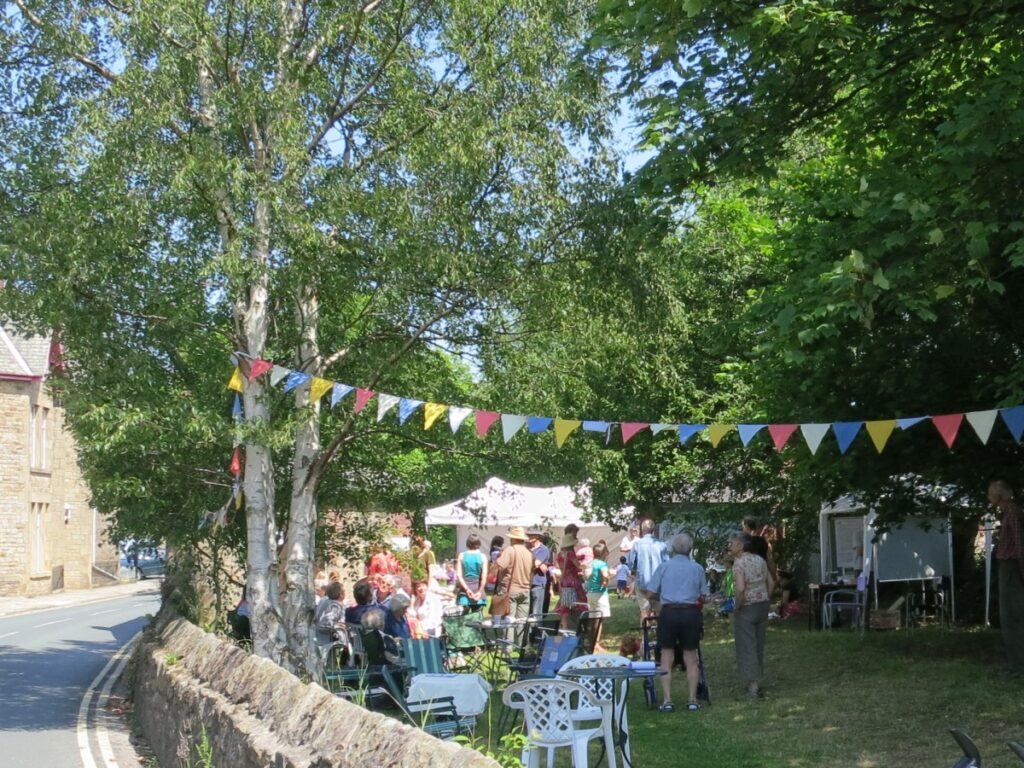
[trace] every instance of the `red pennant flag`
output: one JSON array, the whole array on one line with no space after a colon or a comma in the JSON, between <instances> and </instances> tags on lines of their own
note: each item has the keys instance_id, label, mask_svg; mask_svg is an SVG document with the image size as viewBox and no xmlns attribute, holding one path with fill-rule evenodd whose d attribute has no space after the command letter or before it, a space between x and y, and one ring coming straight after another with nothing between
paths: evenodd
<instances>
[{"instance_id":1,"label":"red pennant flag","mask_svg":"<svg viewBox=\"0 0 1024 768\"><path fill-rule=\"evenodd\" d=\"M250 381L257 378L268 371L273 368L273 363L260 359L256 359L251 362L248 373L248 377Z\"/></svg>"},{"instance_id":2,"label":"red pennant flag","mask_svg":"<svg viewBox=\"0 0 1024 768\"><path fill-rule=\"evenodd\" d=\"M649 423L643 422L621 422L620 427L624 446L637 433L649 427Z\"/></svg>"},{"instance_id":3,"label":"red pennant flag","mask_svg":"<svg viewBox=\"0 0 1024 768\"><path fill-rule=\"evenodd\" d=\"M485 437L491 426L500 418L500 414L496 412L475 410L475 424L478 436L481 438Z\"/></svg>"},{"instance_id":4,"label":"red pennant flag","mask_svg":"<svg viewBox=\"0 0 1024 768\"><path fill-rule=\"evenodd\" d=\"M358 414L363 410L376 393L372 390L357 388L356 393L356 397L354 409L354 413Z\"/></svg>"},{"instance_id":5,"label":"red pennant flag","mask_svg":"<svg viewBox=\"0 0 1024 768\"><path fill-rule=\"evenodd\" d=\"M769 424L768 430L777 452L781 452L788 440L798 428L799 424Z\"/></svg>"},{"instance_id":6,"label":"red pennant flag","mask_svg":"<svg viewBox=\"0 0 1024 768\"><path fill-rule=\"evenodd\" d=\"M933 423L946 443L947 447L951 449L956 438L964 417L963 413L934 416L932 418Z\"/></svg>"},{"instance_id":7,"label":"red pennant flag","mask_svg":"<svg viewBox=\"0 0 1024 768\"><path fill-rule=\"evenodd\" d=\"M241 461L241 454L240 447L236 446L233 452L229 468L232 474L237 476L241 475L242 470Z\"/></svg>"}]
</instances>

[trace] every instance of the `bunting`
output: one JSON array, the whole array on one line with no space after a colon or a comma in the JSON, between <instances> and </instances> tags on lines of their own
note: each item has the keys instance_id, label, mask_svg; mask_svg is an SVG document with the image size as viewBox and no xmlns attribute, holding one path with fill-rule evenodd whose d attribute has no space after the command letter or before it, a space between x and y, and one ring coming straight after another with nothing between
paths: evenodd
<instances>
[{"instance_id":1,"label":"bunting","mask_svg":"<svg viewBox=\"0 0 1024 768\"><path fill-rule=\"evenodd\" d=\"M239 352L231 358L234 366L226 387L235 392L232 407L233 418L239 422L244 420L240 395L244 392L245 384L269 372L271 387L284 383L283 391L288 392L308 384L310 401L316 404L327 392L331 392L330 404L332 408L355 391L354 415L361 413L373 398L377 398L377 421L381 421L398 405L398 423L404 426L417 410L423 408L423 429L428 430L447 412L451 433L457 433L468 417L473 414L477 436L485 439L494 423L501 422L503 442L509 442L525 427L529 434L539 434L553 429L555 445L560 448L572 433L578 431L604 433L609 442L613 427L618 427L624 446L641 432L648 429L654 435L675 429L679 445L685 445L700 432L707 432L707 439L715 449L729 432L736 431L744 448L765 428L777 452L781 452L799 429L811 454L816 454L829 430L833 432L840 455L847 453L863 428L877 451L882 454L897 429L906 430L924 421L931 421L947 448L952 449L966 420L982 445L988 445L997 422L1001 420L1014 440L1020 443L1024 428L1024 405L967 412L858 421L841 421L810 423L766 423L744 424L718 422L685 424L666 422L589 420L520 415L427 401L361 388L290 369ZM242 461L240 449L237 445L229 465L233 474L240 475Z\"/></svg>"}]
</instances>

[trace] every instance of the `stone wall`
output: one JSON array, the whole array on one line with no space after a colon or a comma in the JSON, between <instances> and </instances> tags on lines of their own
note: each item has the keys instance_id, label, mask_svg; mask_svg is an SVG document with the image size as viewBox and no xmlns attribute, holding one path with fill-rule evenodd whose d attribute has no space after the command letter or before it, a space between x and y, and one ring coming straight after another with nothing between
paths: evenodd
<instances>
[{"instance_id":1,"label":"stone wall","mask_svg":"<svg viewBox=\"0 0 1024 768\"><path fill-rule=\"evenodd\" d=\"M257 658L179 618L164 619L147 633L134 654L133 698L141 726L162 768L177 768L195 759L194 746L201 741L203 727L212 750L212 764L218 768L334 768L445 767L496 768L497 763L472 749L439 740L409 726L336 697L314 684L306 684L266 659Z\"/></svg>"}]
</instances>

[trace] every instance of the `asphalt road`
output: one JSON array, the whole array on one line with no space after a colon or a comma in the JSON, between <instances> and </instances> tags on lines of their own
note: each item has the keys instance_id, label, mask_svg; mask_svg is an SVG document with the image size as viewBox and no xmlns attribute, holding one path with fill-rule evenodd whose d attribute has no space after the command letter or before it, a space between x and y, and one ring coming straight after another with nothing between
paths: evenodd
<instances>
[{"instance_id":1,"label":"asphalt road","mask_svg":"<svg viewBox=\"0 0 1024 768\"><path fill-rule=\"evenodd\" d=\"M65 607L0 619L0 764L7 768L81 768L83 764L77 737L79 713L83 698L91 684L119 649L147 624L146 614L156 614L159 608L159 595L139 594L105 601Z\"/></svg>"}]
</instances>

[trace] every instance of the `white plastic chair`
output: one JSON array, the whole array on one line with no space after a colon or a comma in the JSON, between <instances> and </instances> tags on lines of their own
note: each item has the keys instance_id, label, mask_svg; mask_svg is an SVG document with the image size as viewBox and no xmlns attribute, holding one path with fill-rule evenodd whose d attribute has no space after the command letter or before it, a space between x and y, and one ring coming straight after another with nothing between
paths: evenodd
<instances>
[{"instance_id":1,"label":"white plastic chair","mask_svg":"<svg viewBox=\"0 0 1024 768\"><path fill-rule=\"evenodd\" d=\"M525 680L510 684L503 693L502 698L504 704L510 708L523 710L526 727L527 744L523 751L522 762L530 768L540 768L540 749L547 749L547 767L551 768L554 764L554 750L559 747L566 746L571 748L572 764L575 768L588 768L588 749L589 740L601 738L602 728L580 728L576 713L587 707L600 709L600 702L590 690L579 684L565 680L537 678Z\"/></svg>"},{"instance_id":2,"label":"white plastic chair","mask_svg":"<svg viewBox=\"0 0 1024 768\"><path fill-rule=\"evenodd\" d=\"M599 708L578 710L576 716L580 721L602 719L602 731L610 768L616 768L615 745L613 723L615 710L619 711L619 728L621 733L628 734L628 726L625 701L626 687L623 682L608 678L586 677L570 677L591 691L601 704ZM558 678L567 677L562 673L575 670L592 668L629 667L631 661L623 656L604 654L596 654L577 657L566 662L559 670ZM627 763L632 764L629 742L627 737L623 742L623 750ZM619 693L617 698L615 688L618 681Z\"/></svg>"}]
</instances>

